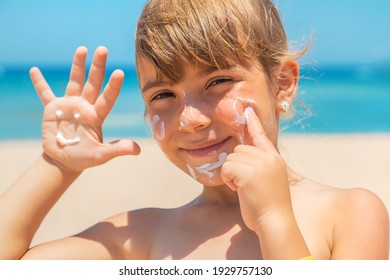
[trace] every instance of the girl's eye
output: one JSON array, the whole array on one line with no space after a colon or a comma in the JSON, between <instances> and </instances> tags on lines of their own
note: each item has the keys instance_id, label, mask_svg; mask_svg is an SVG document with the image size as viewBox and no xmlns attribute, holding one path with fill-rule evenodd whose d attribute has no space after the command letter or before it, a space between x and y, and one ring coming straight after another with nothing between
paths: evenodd
<instances>
[{"instance_id":1,"label":"girl's eye","mask_svg":"<svg viewBox=\"0 0 390 280\"><path fill-rule=\"evenodd\" d=\"M210 83L207 87L207 88L220 84L227 82L229 82L233 80L229 78L219 78L215 80Z\"/></svg>"},{"instance_id":2,"label":"girl's eye","mask_svg":"<svg viewBox=\"0 0 390 280\"><path fill-rule=\"evenodd\" d=\"M167 98L171 98L171 97L175 98L175 95L171 92L161 92L152 97L151 101L153 101Z\"/></svg>"}]
</instances>

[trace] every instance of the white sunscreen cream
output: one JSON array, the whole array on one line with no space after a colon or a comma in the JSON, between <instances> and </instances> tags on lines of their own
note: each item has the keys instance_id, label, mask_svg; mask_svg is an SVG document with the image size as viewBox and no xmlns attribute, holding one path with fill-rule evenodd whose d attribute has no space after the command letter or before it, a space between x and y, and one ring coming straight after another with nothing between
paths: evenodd
<instances>
[{"instance_id":1,"label":"white sunscreen cream","mask_svg":"<svg viewBox=\"0 0 390 280\"><path fill-rule=\"evenodd\" d=\"M198 167L195 167L195 170L201 174L207 175L211 180L211 177L215 175L214 170L222 166L225 161L227 157L227 153L224 152L220 154L217 162L211 163L206 163Z\"/></svg>"},{"instance_id":2,"label":"white sunscreen cream","mask_svg":"<svg viewBox=\"0 0 390 280\"><path fill-rule=\"evenodd\" d=\"M162 122L160 118L158 115L154 115L152 118L152 123L153 135L156 140L160 141L164 140L165 136L165 125L163 121Z\"/></svg>"},{"instance_id":3,"label":"white sunscreen cream","mask_svg":"<svg viewBox=\"0 0 390 280\"><path fill-rule=\"evenodd\" d=\"M63 134L59 131L58 130L56 137L57 141L63 146L76 144L80 142L81 141L79 137L71 138L69 139L65 138Z\"/></svg>"},{"instance_id":4,"label":"white sunscreen cream","mask_svg":"<svg viewBox=\"0 0 390 280\"><path fill-rule=\"evenodd\" d=\"M193 168L188 164L187 163L187 167L191 176L196 180L197 180L197 177Z\"/></svg>"},{"instance_id":5,"label":"white sunscreen cream","mask_svg":"<svg viewBox=\"0 0 390 280\"><path fill-rule=\"evenodd\" d=\"M77 136L73 138L66 138L61 131L57 131L56 138L57 142L61 144L63 146L69 145L73 145L81 142L81 141L80 137ZM61 121L64 115L64 112L61 110L56 110L55 113L56 117ZM73 116L75 119L79 119L81 117L80 113L74 111Z\"/></svg>"},{"instance_id":6,"label":"white sunscreen cream","mask_svg":"<svg viewBox=\"0 0 390 280\"><path fill-rule=\"evenodd\" d=\"M240 130L238 134L241 144L245 144L245 134L244 125L246 125L247 121L245 114L246 113L240 114L237 108L238 103L241 103L256 104L254 100L247 98L238 97L234 97L233 108L233 112L235 113L236 119L231 123L240 126Z\"/></svg>"},{"instance_id":7,"label":"white sunscreen cream","mask_svg":"<svg viewBox=\"0 0 390 280\"><path fill-rule=\"evenodd\" d=\"M183 111L180 117L179 122L180 120L180 126L184 128L185 128L191 123L191 119L195 118L194 117L193 105L189 105L188 99L185 92L183 92L184 104Z\"/></svg>"},{"instance_id":8,"label":"white sunscreen cream","mask_svg":"<svg viewBox=\"0 0 390 280\"><path fill-rule=\"evenodd\" d=\"M64 112L60 110L56 110L55 113L57 118L62 118L64 114Z\"/></svg>"},{"instance_id":9,"label":"white sunscreen cream","mask_svg":"<svg viewBox=\"0 0 390 280\"><path fill-rule=\"evenodd\" d=\"M79 112L74 112L73 115L74 119L80 119L81 116Z\"/></svg>"}]
</instances>

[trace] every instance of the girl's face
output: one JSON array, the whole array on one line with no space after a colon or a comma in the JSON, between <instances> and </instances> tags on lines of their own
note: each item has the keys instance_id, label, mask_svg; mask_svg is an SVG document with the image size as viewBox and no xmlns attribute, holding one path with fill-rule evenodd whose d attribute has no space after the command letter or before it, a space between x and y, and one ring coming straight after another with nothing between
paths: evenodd
<instances>
[{"instance_id":1,"label":"girl's face","mask_svg":"<svg viewBox=\"0 0 390 280\"><path fill-rule=\"evenodd\" d=\"M254 109L263 125L265 131L270 140L276 145L278 129L278 117L275 94L276 90L268 83L267 78L260 65L255 64L250 69L237 66L227 69L219 70L207 67L195 68L189 65L184 65L185 72L183 77L179 82L175 83L165 77L158 79L156 71L152 64L145 59L140 58L138 66L140 85L154 137L164 153L178 167L204 185L224 185L220 173L221 167L227 155L233 152L235 147L240 144L251 144L248 136L244 109L249 106Z\"/></svg>"}]
</instances>

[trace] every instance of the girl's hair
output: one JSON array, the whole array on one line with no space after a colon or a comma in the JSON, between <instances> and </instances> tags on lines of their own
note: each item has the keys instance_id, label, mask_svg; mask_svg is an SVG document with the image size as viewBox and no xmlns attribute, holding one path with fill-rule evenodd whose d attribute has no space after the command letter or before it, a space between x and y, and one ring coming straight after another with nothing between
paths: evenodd
<instances>
[{"instance_id":1,"label":"girl's hair","mask_svg":"<svg viewBox=\"0 0 390 280\"><path fill-rule=\"evenodd\" d=\"M178 66L188 63L195 66L207 65L221 69L237 64L249 66L256 57L271 80L274 69L289 52L286 35L278 12L271 0L149 0L145 6L138 23L136 35L136 59L145 58L156 67L157 73L162 74L175 82L179 81L182 77L184 71Z\"/></svg>"}]
</instances>

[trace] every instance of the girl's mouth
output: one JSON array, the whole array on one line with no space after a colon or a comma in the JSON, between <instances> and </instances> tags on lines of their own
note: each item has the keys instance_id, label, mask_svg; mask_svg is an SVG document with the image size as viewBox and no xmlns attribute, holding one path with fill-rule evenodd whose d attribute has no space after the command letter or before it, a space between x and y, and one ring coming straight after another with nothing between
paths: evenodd
<instances>
[{"instance_id":1,"label":"girl's mouth","mask_svg":"<svg viewBox=\"0 0 390 280\"><path fill-rule=\"evenodd\" d=\"M231 137L227 137L227 138L221 140L217 140L200 142L189 144L183 147L184 150L190 155L194 157L202 157L210 155L215 155L221 152L222 148L230 138Z\"/></svg>"}]
</instances>

